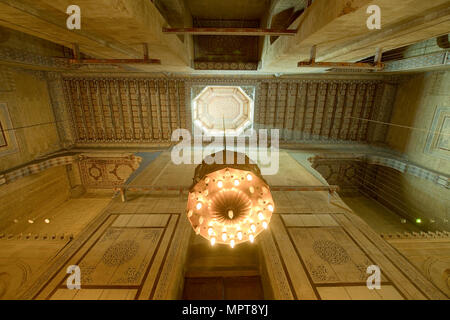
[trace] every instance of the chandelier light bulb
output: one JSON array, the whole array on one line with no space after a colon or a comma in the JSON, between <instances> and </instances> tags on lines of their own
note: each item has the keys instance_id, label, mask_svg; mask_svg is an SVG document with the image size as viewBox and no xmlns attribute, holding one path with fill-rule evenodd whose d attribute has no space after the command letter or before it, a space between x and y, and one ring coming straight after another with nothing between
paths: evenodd
<instances>
[{"instance_id":1,"label":"chandelier light bulb","mask_svg":"<svg viewBox=\"0 0 450 320\"><path fill-rule=\"evenodd\" d=\"M33 224L34 222L34 221L30 219L29 221L28 219L28 223Z\"/></svg>"},{"instance_id":2,"label":"chandelier light bulb","mask_svg":"<svg viewBox=\"0 0 450 320\"><path fill-rule=\"evenodd\" d=\"M50 223L50 220L47 218L43 221L48 224Z\"/></svg>"},{"instance_id":3,"label":"chandelier light bulb","mask_svg":"<svg viewBox=\"0 0 450 320\"><path fill-rule=\"evenodd\" d=\"M252 163L247 156L245 164L233 167L222 164L209 164L205 161L195 169L194 182L189 191L186 214L196 234L201 236L215 245L229 245L233 247L243 242L253 242L257 236L267 228L274 208L274 203L269 186L262 176L257 165ZM224 151L224 155L228 160L228 151Z\"/></svg>"}]
</instances>

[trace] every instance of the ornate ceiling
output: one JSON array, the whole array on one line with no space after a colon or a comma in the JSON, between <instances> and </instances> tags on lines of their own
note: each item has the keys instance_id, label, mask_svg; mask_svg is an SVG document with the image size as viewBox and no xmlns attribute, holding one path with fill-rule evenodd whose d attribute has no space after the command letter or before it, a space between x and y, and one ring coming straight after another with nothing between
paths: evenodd
<instances>
[{"instance_id":1,"label":"ornate ceiling","mask_svg":"<svg viewBox=\"0 0 450 320\"><path fill-rule=\"evenodd\" d=\"M240 134L252 125L254 104L252 99L239 87L211 86L204 89L192 102L193 118L194 124L198 126L204 133L210 136L214 136L223 135L225 130L227 135L236 136Z\"/></svg>"},{"instance_id":2,"label":"ornate ceiling","mask_svg":"<svg viewBox=\"0 0 450 320\"><path fill-rule=\"evenodd\" d=\"M280 129L280 140L285 143L309 143L384 142L387 127L381 123L389 120L396 91L396 85L380 80L306 80L294 79L290 80L203 78L146 78L113 77L109 78L88 77L82 78L74 76L63 78L61 84L64 89L64 95L54 97L55 103L67 106L67 115L58 115L61 122L66 122L68 116L71 124L70 130L77 144L128 145L135 143L152 145L170 143L172 131L181 127L192 131L192 108L191 101L208 85L231 87L254 87L254 129ZM251 120L251 113L245 111L246 105L251 108L250 97L240 89L231 94L216 95L219 91L209 90L204 93L213 105L207 108L205 104L196 117L207 127L213 130L221 129L222 115L226 118L227 125L239 130L246 117ZM202 89L193 95L190 92L197 88Z\"/></svg>"}]
</instances>

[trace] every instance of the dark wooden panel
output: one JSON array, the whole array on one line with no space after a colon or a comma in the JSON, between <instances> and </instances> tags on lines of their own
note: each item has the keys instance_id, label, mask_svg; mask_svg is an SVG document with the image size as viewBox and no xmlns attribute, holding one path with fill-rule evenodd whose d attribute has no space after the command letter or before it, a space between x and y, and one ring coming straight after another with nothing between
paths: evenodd
<instances>
[{"instance_id":1,"label":"dark wooden panel","mask_svg":"<svg viewBox=\"0 0 450 320\"><path fill-rule=\"evenodd\" d=\"M255 276L253 277L228 277L186 278L184 284L183 299L186 300L259 300L264 299L263 291L260 276Z\"/></svg>"},{"instance_id":2,"label":"dark wooden panel","mask_svg":"<svg viewBox=\"0 0 450 320\"><path fill-rule=\"evenodd\" d=\"M224 298L223 283L222 278L186 278L184 286L183 299L186 300L223 300Z\"/></svg>"},{"instance_id":3,"label":"dark wooden panel","mask_svg":"<svg viewBox=\"0 0 450 320\"><path fill-rule=\"evenodd\" d=\"M225 300L260 300L264 299L263 291L260 276L256 277L243 277L223 278L224 282Z\"/></svg>"}]
</instances>

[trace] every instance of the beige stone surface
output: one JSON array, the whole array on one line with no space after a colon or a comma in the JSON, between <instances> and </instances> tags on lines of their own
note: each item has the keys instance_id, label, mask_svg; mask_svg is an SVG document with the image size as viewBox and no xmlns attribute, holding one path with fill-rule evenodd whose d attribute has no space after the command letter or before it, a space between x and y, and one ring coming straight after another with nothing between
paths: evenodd
<instances>
[{"instance_id":1,"label":"beige stone surface","mask_svg":"<svg viewBox=\"0 0 450 320\"><path fill-rule=\"evenodd\" d=\"M67 17L66 13L67 7L73 3L65 0L36 2L27 0L1 2L0 7L0 12L4 26L37 36L71 48L71 43L78 43L82 52L98 58L143 58L142 43L149 43L150 58L162 59L163 68L157 65L147 65L142 68L147 71L176 70L187 70L190 52L187 46L180 41L175 35L164 35L161 28L167 24L164 19L151 1L144 1L126 0L112 6L109 1L80 1L76 4L82 8L82 29L76 32L67 29L66 24ZM19 18L21 23L17 24Z\"/></svg>"},{"instance_id":2,"label":"beige stone surface","mask_svg":"<svg viewBox=\"0 0 450 320\"><path fill-rule=\"evenodd\" d=\"M40 274L46 270L53 259L62 248L66 245L68 240L0 240L0 299L18 299L25 288L36 280Z\"/></svg>"},{"instance_id":3,"label":"beige stone surface","mask_svg":"<svg viewBox=\"0 0 450 320\"><path fill-rule=\"evenodd\" d=\"M47 87L47 82L41 75L31 72L19 71L16 69L6 69L0 65L0 72L7 72L10 76L4 80L11 83L1 83L3 88L8 85L10 89L5 91L0 88L0 103L5 103L9 112L12 124L12 128L6 128L3 123L4 129L12 130L16 136L18 147L18 151L1 157L0 162L0 172L20 165L56 151L60 149L60 143ZM0 147L0 154L2 150Z\"/></svg>"},{"instance_id":4,"label":"beige stone surface","mask_svg":"<svg viewBox=\"0 0 450 320\"><path fill-rule=\"evenodd\" d=\"M74 239L56 254L55 250L63 246L54 246L43 240L25 240L32 244L40 242L42 252L50 252L51 260L33 260L38 251L31 246L24 246L24 263L35 264L41 275L26 281L20 288L30 287L26 297L41 299L167 299L179 298L183 289L185 266L191 261L191 275L211 276L211 270L221 269L221 274L255 274L255 263L259 264L267 297L281 298L292 299L436 299L445 297L403 257L383 240L337 196L328 197L327 192L273 192L276 210L268 230L260 234L253 245L258 252L258 260L248 260L247 269L239 269L237 264L230 260L228 265L223 259L213 258L231 248L214 246L215 256L206 255L196 262L189 250L193 250L200 239L196 239L185 215L186 198L177 194L149 194L134 192L129 195L126 202L121 202L119 197L111 200L105 198L81 197L67 201L52 210L58 215L46 227L74 233ZM140 183L146 182L153 185L167 185L187 184L192 177L185 168L194 169L195 165L178 167L171 164L169 153L165 151L135 179ZM279 174L271 178L274 184L287 185L317 185L319 180L288 154L283 151ZM77 292L70 292L64 289L65 270L59 267L77 263L82 269L84 288ZM372 264L380 265L382 272L383 291L375 292L365 288L366 267ZM208 269L200 269L199 261L207 262ZM4 264L11 267L15 262L5 259ZM1 240L0 245L13 242ZM75 217L79 219L78 223L71 223ZM86 217L79 218L82 211ZM42 228L36 224L36 231Z\"/></svg>"},{"instance_id":5,"label":"beige stone surface","mask_svg":"<svg viewBox=\"0 0 450 320\"><path fill-rule=\"evenodd\" d=\"M343 197L344 202L359 216L377 232L380 233L390 233L394 234L398 232L402 233L405 232L415 232L420 231L419 227L409 222L402 224L400 216L379 203L369 198L362 196L357 197Z\"/></svg>"},{"instance_id":6,"label":"beige stone surface","mask_svg":"<svg viewBox=\"0 0 450 320\"><path fill-rule=\"evenodd\" d=\"M61 205L68 199L70 188L64 165L46 170L42 172L25 177L0 187L0 229L2 233L8 230L14 230L14 232L21 232L27 228L29 219L41 223L53 209ZM17 220L16 224L13 220Z\"/></svg>"},{"instance_id":7,"label":"beige stone surface","mask_svg":"<svg viewBox=\"0 0 450 320\"><path fill-rule=\"evenodd\" d=\"M406 257L431 281L450 298L450 241L447 239L393 239L388 242Z\"/></svg>"},{"instance_id":8,"label":"beige stone surface","mask_svg":"<svg viewBox=\"0 0 450 320\"><path fill-rule=\"evenodd\" d=\"M354 61L374 55L377 47L388 50L431 38L439 30L445 34L448 30L448 13L443 14L440 18L419 21L413 25L406 25L406 23L431 13L441 12L448 7L448 1L443 0L428 2L417 0L410 0L398 2L387 0L378 0L374 1L360 0L351 1L341 0L331 1L317 0L290 27L300 29L295 37L281 37L270 46L266 45L263 55L263 71L283 71L288 72L295 69L299 61L309 61L311 47L317 44L317 61ZM369 5L379 5L382 15L382 30L368 30L366 22L369 16L366 12ZM321 69L307 69L302 72L316 72Z\"/></svg>"},{"instance_id":9,"label":"beige stone surface","mask_svg":"<svg viewBox=\"0 0 450 320\"><path fill-rule=\"evenodd\" d=\"M448 159L433 156L425 152L426 143L431 130L434 116L438 107L450 107L450 94L448 89L450 85L450 71L439 71L435 72L423 73L414 76L400 85L397 92L391 123L401 126L407 126L404 128L390 125L387 137L387 142L390 147L408 156L410 160L425 167L441 172L445 174L450 174L450 165Z\"/></svg>"},{"instance_id":10,"label":"beige stone surface","mask_svg":"<svg viewBox=\"0 0 450 320\"><path fill-rule=\"evenodd\" d=\"M399 86L391 122L397 126L389 126L387 141L389 147L401 153L412 162L445 175L450 174L450 164L448 151L442 150L438 153L431 154L427 151L428 137L436 132L444 137L445 132L441 132L441 127L433 129L432 125L434 117L438 108L450 106L450 95L448 90L450 83L450 71L444 71L417 74ZM404 190L402 195L411 206L417 208L419 212L423 212L424 216L429 219L441 220L448 219L450 192L447 188L439 186L429 181L425 181L410 175L404 175L400 184ZM448 228L442 225L441 228Z\"/></svg>"}]
</instances>

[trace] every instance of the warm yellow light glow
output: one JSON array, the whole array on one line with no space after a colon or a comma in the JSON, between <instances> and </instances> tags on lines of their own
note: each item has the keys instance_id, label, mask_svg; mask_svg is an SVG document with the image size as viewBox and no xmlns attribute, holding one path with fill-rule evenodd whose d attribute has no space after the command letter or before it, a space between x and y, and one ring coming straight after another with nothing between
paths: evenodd
<instances>
[{"instance_id":1,"label":"warm yellow light glow","mask_svg":"<svg viewBox=\"0 0 450 320\"><path fill-rule=\"evenodd\" d=\"M29 221L28 219L28 223L33 224L34 222L34 221L30 219Z\"/></svg>"},{"instance_id":2,"label":"warm yellow light glow","mask_svg":"<svg viewBox=\"0 0 450 320\"><path fill-rule=\"evenodd\" d=\"M187 210L186 212L196 234L200 235L215 245L224 244L232 246L248 241L254 242L256 238L263 230L267 229L274 209L274 202L269 188L261 179L259 175L250 171L243 171L233 168L229 168L210 173L203 180L199 180L194 187L190 190Z\"/></svg>"},{"instance_id":3,"label":"warm yellow light glow","mask_svg":"<svg viewBox=\"0 0 450 320\"><path fill-rule=\"evenodd\" d=\"M45 219L44 222L48 224L50 223L50 220L49 219Z\"/></svg>"},{"instance_id":4,"label":"warm yellow light glow","mask_svg":"<svg viewBox=\"0 0 450 320\"><path fill-rule=\"evenodd\" d=\"M231 240L230 243L231 248L234 248L235 244L235 241L233 240Z\"/></svg>"}]
</instances>

